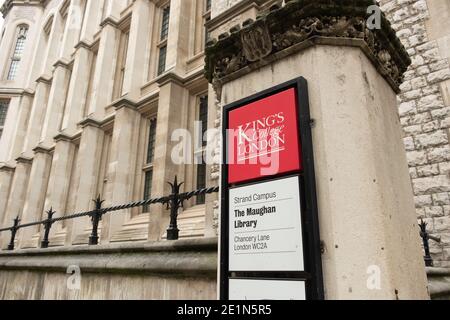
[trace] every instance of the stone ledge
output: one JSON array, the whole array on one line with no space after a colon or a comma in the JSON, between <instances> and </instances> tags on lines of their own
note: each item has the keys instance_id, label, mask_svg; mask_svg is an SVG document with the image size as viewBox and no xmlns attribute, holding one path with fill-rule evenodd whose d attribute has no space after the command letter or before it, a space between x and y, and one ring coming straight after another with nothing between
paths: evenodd
<instances>
[{"instance_id":1,"label":"stone ledge","mask_svg":"<svg viewBox=\"0 0 450 320\"><path fill-rule=\"evenodd\" d=\"M156 242L132 244L124 244L104 245L96 247L87 246L41 249L20 250L12 252L0 252L0 271L16 271L21 270L45 272L66 272L67 268L72 265L79 266L82 272L93 273L145 274L169 274L173 276L200 275L204 277L216 277L217 269L217 238L181 240L172 242Z\"/></svg>"},{"instance_id":2,"label":"stone ledge","mask_svg":"<svg viewBox=\"0 0 450 320\"><path fill-rule=\"evenodd\" d=\"M450 300L450 269L442 268L426 268L429 284L429 289L432 299L437 300L441 299L444 300Z\"/></svg>"}]
</instances>

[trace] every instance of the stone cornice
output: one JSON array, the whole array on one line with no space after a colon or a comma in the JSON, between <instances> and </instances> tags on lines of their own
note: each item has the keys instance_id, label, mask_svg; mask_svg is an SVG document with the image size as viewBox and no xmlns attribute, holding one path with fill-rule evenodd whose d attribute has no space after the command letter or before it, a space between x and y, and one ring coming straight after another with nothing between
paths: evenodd
<instances>
[{"instance_id":1,"label":"stone cornice","mask_svg":"<svg viewBox=\"0 0 450 320\"><path fill-rule=\"evenodd\" d=\"M399 92L399 86L403 80L403 74L411 63L409 56L385 16L382 13L381 29L369 29L366 23L368 6L376 4L374 0L288 0L284 7L272 6L269 12L258 17L256 21L248 20L242 26L234 26L229 33L220 35L218 40L209 41L206 50L205 67L206 77L216 87L216 91L220 91L220 86L231 79L231 75L245 70L249 72L255 68L268 64L286 55L281 53L292 54L312 45L321 44L334 44L344 46L360 46L382 75L396 92Z\"/></svg>"},{"instance_id":2,"label":"stone cornice","mask_svg":"<svg viewBox=\"0 0 450 320\"><path fill-rule=\"evenodd\" d=\"M25 156L21 156L17 158L16 161L18 163L31 164L33 160L33 158L30 158Z\"/></svg>"},{"instance_id":3,"label":"stone cornice","mask_svg":"<svg viewBox=\"0 0 450 320\"><path fill-rule=\"evenodd\" d=\"M110 16L108 16L100 23L100 27L103 28L107 25L109 25L115 28L119 28L119 26L120 22L114 19Z\"/></svg>"},{"instance_id":4,"label":"stone cornice","mask_svg":"<svg viewBox=\"0 0 450 320\"><path fill-rule=\"evenodd\" d=\"M137 102L127 98L128 97L123 97L115 101L111 104L111 107L115 108L117 110L123 108L128 108L136 110L137 106L138 108L138 104Z\"/></svg>"},{"instance_id":5,"label":"stone cornice","mask_svg":"<svg viewBox=\"0 0 450 320\"><path fill-rule=\"evenodd\" d=\"M5 17L9 12L12 7L17 5L28 6L45 6L48 1L49 0L6 0L0 8L0 13Z\"/></svg>"},{"instance_id":6,"label":"stone cornice","mask_svg":"<svg viewBox=\"0 0 450 320\"><path fill-rule=\"evenodd\" d=\"M36 79L37 84L38 83L41 82L47 84L47 85L51 85L52 81L52 77L47 75L41 75L40 77Z\"/></svg>"},{"instance_id":7,"label":"stone cornice","mask_svg":"<svg viewBox=\"0 0 450 320\"><path fill-rule=\"evenodd\" d=\"M0 171L13 172L15 171L15 168L14 167L7 164L0 164Z\"/></svg>"},{"instance_id":8,"label":"stone cornice","mask_svg":"<svg viewBox=\"0 0 450 320\"><path fill-rule=\"evenodd\" d=\"M73 142L74 139L75 138L64 133L60 133L53 138L56 143L61 141L72 142Z\"/></svg>"},{"instance_id":9,"label":"stone cornice","mask_svg":"<svg viewBox=\"0 0 450 320\"><path fill-rule=\"evenodd\" d=\"M71 70L73 63L73 61L68 61L64 59L61 58L53 64L54 68L56 68L60 67L64 68L68 70Z\"/></svg>"},{"instance_id":10,"label":"stone cornice","mask_svg":"<svg viewBox=\"0 0 450 320\"><path fill-rule=\"evenodd\" d=\"M87 118L78 123L78 127L79 126L83 128L84 128L89 126L97 128L101 128L102 124L102 122L98 120L91 118Z\"/></svg>"},{"instance_id":11,"label":"stone cornice","mask_svg":"<svg viewBox=\"0 0 450 320\"><path fill-rule=\"evenodd\" d=\"M32 150L32 151L37 154L38 153L50 154L54 151L54 147L47 147L43 145L39 145Z\"/></svg>"}]
</instances>

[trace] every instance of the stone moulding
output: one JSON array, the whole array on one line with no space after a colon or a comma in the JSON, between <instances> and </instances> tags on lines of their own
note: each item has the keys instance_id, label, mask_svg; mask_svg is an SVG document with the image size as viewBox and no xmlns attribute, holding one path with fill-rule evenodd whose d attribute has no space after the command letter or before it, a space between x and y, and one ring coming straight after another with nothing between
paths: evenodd
<instances>
[{"instance_id":1,"label":"stone moulding","mask_svg":"<svg viewBox=\"0 0 450 320\"><path fill-rule=\"evenodd\" d=\"M390 22L381 13L381 29L369 29L366 22L370 15L367 11L368 7L377 3L372 0L289 0L283 7L273 6L268 13L258 16L256 21L249 20L244 22L242 26L236 26L230 29L230 33L220 34L217 40L209 41L206 48L205 69L205 75L219 93L221 85L235 78L231 75L244 73L244 69L251 70L272 62L285 56L303 50L311 45L320 44L347 46L359 46L374 64L383 77L387 80L395 92L400 92L399 87L403 80L403 76L411 63L411 59L392 28Z\"/></svg>"}]
</instances>

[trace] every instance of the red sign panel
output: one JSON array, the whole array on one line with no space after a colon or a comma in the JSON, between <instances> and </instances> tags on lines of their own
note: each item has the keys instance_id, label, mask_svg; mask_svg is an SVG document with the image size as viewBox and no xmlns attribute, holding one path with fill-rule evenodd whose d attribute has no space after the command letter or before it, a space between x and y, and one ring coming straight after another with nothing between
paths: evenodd
<instances>
[{"instance_id":1,"label":"red sign panel","mask_svg":"<svg viewBox=\"0 0 450 320\"><path fill-rule=\"evenodd\" d=\"M275 175L296 171L303 169L302 164L298 122L296 89L292 88L243 106L229 112L228 127L228 182L232 184Z\"/></svg>"}]
</instances>

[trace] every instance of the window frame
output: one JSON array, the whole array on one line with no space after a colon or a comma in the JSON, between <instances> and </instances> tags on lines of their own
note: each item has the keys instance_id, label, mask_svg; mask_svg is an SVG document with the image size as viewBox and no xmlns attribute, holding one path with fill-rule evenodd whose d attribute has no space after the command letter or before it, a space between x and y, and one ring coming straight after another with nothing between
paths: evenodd
<instances>
[{"instance_id":1,"label":"window frame","mask_svg":"<svg viewBox=\"0 0 450 320\"><path fill-rule=\"evenodd\" d=\"M146 118L146 130L145 134L146 138L145 142L145 151L143 154L143 165L142 169L143 175L142 191L143 199L146 200L151 199L152 195L153 184L154 178L154 170L155 152L156 146L157 124L157 116L158 115L154 114ZM150 206L148 205L142 207L142 213L150 213ZM150 185L148 185L148 177L149 173L151 175L150 180ZM153 154L150 158L150 151ZM149 143L153 140L153 144ZM152 147L152 150L149 148Z\"/></svg>"},{"instance_id":2,"label":"window frame","mask_svg":"<svg viewBox=\"0 0 450 320\"><path fill-rule=\"evenodd\" d=\"M16 26L14 41L11 47L10 51L9 62L9 66L7 70L4 71L6 72L5 79L8 81L15 81L17 77L18 72L24 53L26 46L29 30L29 24L20 24ZM17 52L19 47L21 51ZM24 29L26 31L21 31Z\"/></svg>"},{"instance_id":3,"label":"window frame","mask_svg":"<svg viewBox=\"0 0 450 320\"><path fill-rule=\"evenodd\" d=\"M6 99L0 98L0 115L4 114L4 118L3 116L0 116L0 139L1 139L5 126L7 119L9 109L10 105L10 100ZM4 112L2 112L2 110L7 110ZM2 120L3 118L3 122L2 124Z\"/></svg>"}]
</instances>

